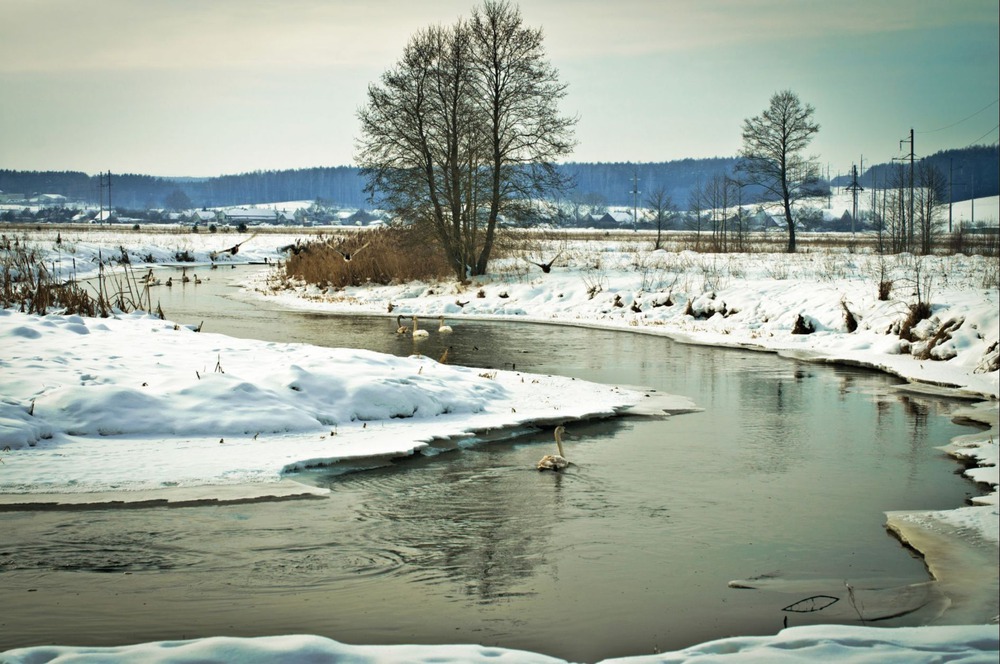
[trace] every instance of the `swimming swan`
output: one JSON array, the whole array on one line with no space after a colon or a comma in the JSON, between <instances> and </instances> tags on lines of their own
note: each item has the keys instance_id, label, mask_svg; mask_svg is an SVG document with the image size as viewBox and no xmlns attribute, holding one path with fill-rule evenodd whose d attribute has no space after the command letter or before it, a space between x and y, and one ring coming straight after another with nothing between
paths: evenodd
<instances>
[{"instance_id":1,"label":"swimming swan","mask_svg":"<svg viewBox=\"0 0 1000 664\"><path fill-rule=\"evenodd\" d=\"M420 339L429 337L429 332L426 330L418 329L418 320L416 316L413 316L412 319L413 328L412 335L414 339Z\"/></svg>"},{"instance_id":2,"label":"swimming swan","mask_svg":"<svg viewBox=\"0 0 1000 664\"><path fill-rule=\"evenodd\" d=\"M554 430L554 434L559 453L558 455L545 455L538 463L536 468L540 471L547 470L558 471L565 468L569 465L568 461L563 455L562 441L561 436L565 431L565 427L561 425Z\"/></svg>"}]
</instances>

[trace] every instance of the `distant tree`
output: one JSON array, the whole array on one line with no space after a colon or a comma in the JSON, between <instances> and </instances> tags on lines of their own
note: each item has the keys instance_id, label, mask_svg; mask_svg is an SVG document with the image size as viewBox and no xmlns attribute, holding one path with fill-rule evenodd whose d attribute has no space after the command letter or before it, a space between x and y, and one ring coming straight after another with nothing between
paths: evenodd
<instances>
[{"instance_id":1,"label":"distant tree","mask_svg":"<svg viewBox=\"0 0 1000 664\"><path fill-rule=\"evenodd\" d=\"M815 108L808 104L803 104L793 92L787 90L776 93L771 97L769 107L759 115L745 120L742 131L743 144L737 170L743 173L747 183L757 185L781 201L788 231L787 252L795 252L795 225L792 215L792 203L810 194L819 178L819 170L814 160L803 156L803 151L820 128L812 119Z\"/></svg>"},{"instance_id":2,"label":"distant tree","mask_svg":"<svg viewBox=\"0 0 1000 664\"><path fill-rule=\"evenodd\" d=\"M920 252L926 255L931 253L933 239L939 230L941 213L944 204L948 199L948 180L939 169L923 160L918 166L916 175L917 187L914 192L914 209L915 223L919 232Z\"/></svg>"},{"instance_id":3,"label":"distant tree","mask_svg":"<svg viewBox=\"0 0 1000 664\"><path fill-rule=\"evenodd\" d=\"M369 86L367 104L359 112L361 135L357 157L369 196L402 220L430 228L458 279L485 273L501 217L521 218L527 202L566 184L552 162L572 151L574 119L560 116L556 107L567 89L544 54L541 30L525 27L518 7L502 0L488 0L473 10L472 18L449 27L433 26L413 35L397 65L383 74L380 82Z\"/></svg>"},{"instance_id":4,"label":"distant tree","mask_svg":"<svg viewBox=\"0 0 1000 664\"><path fill-rule=\"evenodd\" d=\"M647 197L646 204L654 213L654 222L656 226L657 234L654 249L660 249L661 243L662 232L665 226L669 221L675 209L674 203L664 187L660 186L653 190Z\"/></svg>"},{"instance_id":5,"label":"distant tree","mask_svg":"<svg viewBox=\"0 0 1000 664\"><path fill-rule=\"evenodd\" d=\"M171 193L167 195L164 202L166 208L178 211L188 210L192 208L192 202L186 193L179 188L175 188Z\"/></svg>"},{"instance_id":6,"label":"distant tree","mask_svg":"<svg viewBox=\"0 0 1000 664\"><path fill-rule=\"evenodd\" d=\"M690 189L688 201L688 214L685 220L685 224L688 229L695 232L695 250L697 251L700 247L701 234L704 217L706 190L705 184L700 182Z\"/></svg>"}]
</instances>

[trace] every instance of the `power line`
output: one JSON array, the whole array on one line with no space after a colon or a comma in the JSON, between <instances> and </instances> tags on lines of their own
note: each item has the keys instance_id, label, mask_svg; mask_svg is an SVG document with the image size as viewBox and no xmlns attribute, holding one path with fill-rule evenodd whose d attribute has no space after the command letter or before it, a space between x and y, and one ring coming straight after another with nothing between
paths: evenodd
<instances>
[{"instance_id":1,"label":"power line","mask_svg":"<svg viewBox=\"0 0 1000 664\"><path fill-rule=\"evenodd\" d=\"M970 147L978 142L984 138L988 136L999 128L1000 128L1000 123L993 128L988 131L980 137L976 139L967 145L966 148Z\"/></svg>"},{"instance_id":2,"label":"power line","mask_svg":"<svg viewBox=\"0 0 1000 664\"><path fill-rule=\"evenodd\" d=\"M937 129L927 131L915 132L919 134L927 134L942 131L954 127L978 115L989 108L998 103L1000 99L997 99L987 105L974 113L954 123Z\"/></svg>"}]
</instances>

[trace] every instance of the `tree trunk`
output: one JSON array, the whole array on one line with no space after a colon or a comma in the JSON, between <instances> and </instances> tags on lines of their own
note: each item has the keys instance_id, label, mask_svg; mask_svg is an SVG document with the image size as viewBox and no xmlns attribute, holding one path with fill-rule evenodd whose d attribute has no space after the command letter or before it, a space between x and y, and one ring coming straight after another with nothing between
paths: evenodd
<instances>
[{"instance_id":1,"label":"tree trunk","mask_svg":"<svg viewBox=\"0 0 1000 664\"><path fill-rule=\"evenodd\" d=\"M796 249L795 228L789 200L786 198L784 202L784 210L788 234L788 238L787 253L795 253Z\"/></svg>"}]
</instances>

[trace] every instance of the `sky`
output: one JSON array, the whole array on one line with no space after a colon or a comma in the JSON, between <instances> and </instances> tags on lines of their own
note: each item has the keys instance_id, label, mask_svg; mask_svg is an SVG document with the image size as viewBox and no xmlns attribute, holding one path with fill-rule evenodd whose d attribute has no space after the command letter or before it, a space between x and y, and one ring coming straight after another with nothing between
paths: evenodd
<instances>
[{"instance_id":1,"label":"sky","mask_svg":"<svg viewBox=\"0 0 1000 664\"><path fill-rule=\"evenodd\" d=\"M208 176L252 171L352 164L367 87L398 60L410 36L427 25L448 24L471 13L474 0L163 0L0 0L0 169L107 171L165 176ZM788 88L813 107L820 129L808 151L832 174L849 171L852 164L885 161L908 153L911 127L917 158L943 149L996 143L1000 134L1000 7L995 0L843 0L837 3L808 0L523 0L519 4L526 25L543 28L547 55L569 89L560 111L577 118L576 149L567 162L641 162L734 155L740 150L742 121L764 111L772 94Z\"/></svg>"}]
</instances>

